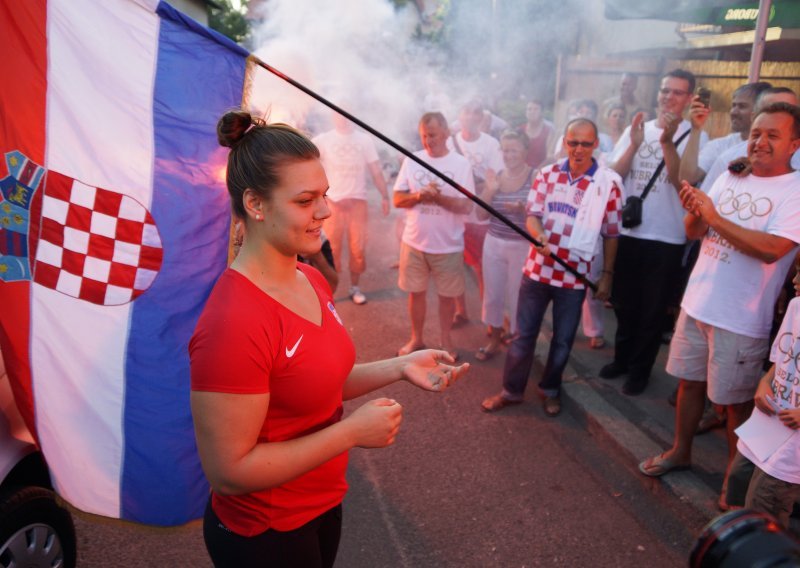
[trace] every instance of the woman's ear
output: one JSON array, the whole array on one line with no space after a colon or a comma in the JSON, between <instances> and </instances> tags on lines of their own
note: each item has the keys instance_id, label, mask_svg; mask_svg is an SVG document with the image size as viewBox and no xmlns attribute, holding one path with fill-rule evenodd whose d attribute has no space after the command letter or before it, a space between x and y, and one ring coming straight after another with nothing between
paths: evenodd
<instances>
[{"instance_id":1,"label":"woman's ear","mask_svg":"<svg viewBox=\"0 0 800 568\"><path fill-rule=\"evenodd\" d=\"M243 194L243 204L245 212L248 218L252 218L256 221L260 221L264 219L263 202L263 198L251 189L247 187Z\"/></svg>"}]
</instances>

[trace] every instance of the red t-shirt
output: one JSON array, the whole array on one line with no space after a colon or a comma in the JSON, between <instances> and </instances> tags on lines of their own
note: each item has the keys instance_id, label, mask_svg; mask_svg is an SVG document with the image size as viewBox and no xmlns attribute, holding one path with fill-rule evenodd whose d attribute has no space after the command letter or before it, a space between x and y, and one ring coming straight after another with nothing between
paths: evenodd
<instances>
[{"instance_id":1,"label":"red t-shirt","mask_svg":"<svg viewBox=\"0 0 800 568\"><path fill-rule=\"evenodd\" d=\"M319 299L322 311L322 324L318 326L289 310L261 290L240 273L229 269L222 274L211 293L189 344L192 390L244 394L270 393L269 408L258 439L258 443L283 441L304 436L339 421L342 414L342 387L353 366L355 358L354 346L334 307L330 288L320 273L311 267L299 263L298 268L309 279ZM242 536L253 536L271 528L283 531L298 528L341 502L347 489L346 477L347 452L278 487L239 496L212 495L212 508L227 528Z\"/></svg>"}]
</instances>

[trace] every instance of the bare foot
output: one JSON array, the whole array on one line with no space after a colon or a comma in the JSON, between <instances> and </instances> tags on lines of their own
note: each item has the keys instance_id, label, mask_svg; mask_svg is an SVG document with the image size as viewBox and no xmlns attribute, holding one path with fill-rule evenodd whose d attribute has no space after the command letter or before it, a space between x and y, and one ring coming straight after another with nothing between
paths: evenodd
<instances>
[{"instance_id":1,"label":"bare foot","mask_svg":"<svg viewBox=\"0 0 800 568\"><path fill-rule=\"evenodd\" d=\"M397 352L397 356L407 355L408 354L420 350L424 349L427 347L422 343L411 340L400 348Z\"/></svg>"}]
</instances>

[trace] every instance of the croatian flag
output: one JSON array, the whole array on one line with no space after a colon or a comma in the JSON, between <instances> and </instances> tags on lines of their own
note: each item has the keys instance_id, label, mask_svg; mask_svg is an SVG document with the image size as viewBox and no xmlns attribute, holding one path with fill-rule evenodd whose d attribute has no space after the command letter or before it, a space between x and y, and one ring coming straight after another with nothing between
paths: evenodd
<instances>
[{"instance_id":1,"label":"croatian flag","mask_svg":"<svg viewBox=\"0 0 800 568\"><path fill-rule=\"evenodd\" d=\"M79 510L156 525L176 525L201 516L208 495L195 444L190 409L188 341L213 283L226 266L230 212L223 174L227 150L216 144L215 123L225 110L242 104L248 53L232 42L190 20L165 3L150 0L39 0L0 3L0 31L4 54L0 62L0 341L18 406L45 455L57 492Z\"/></svg>"}]
</instances>

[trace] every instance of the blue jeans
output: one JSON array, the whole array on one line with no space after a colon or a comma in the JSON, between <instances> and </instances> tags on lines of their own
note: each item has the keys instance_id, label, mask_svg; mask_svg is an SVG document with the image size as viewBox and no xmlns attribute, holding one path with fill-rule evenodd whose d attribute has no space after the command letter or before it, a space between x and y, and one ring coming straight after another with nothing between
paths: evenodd
<instances>
[{"instance_id":1,"label":"blue jeans","mask_svg":"<svg viewBox=\"0 0 800 568\"><path fill-rule=\"evenodd\" d=\"M505 362L503 377L503 397L512 400L522 400L533 362L536 344L543 318L549 303L553 302L553 335L547 360L540 383L539 388L545 396L559 396L563 371L566 366L574 341L581 315L581 310L586 291L562 288L540 283L524 276L519 292L517 311L517 330L519 335L510 345Z\"/></svg>"}]
</instances>

